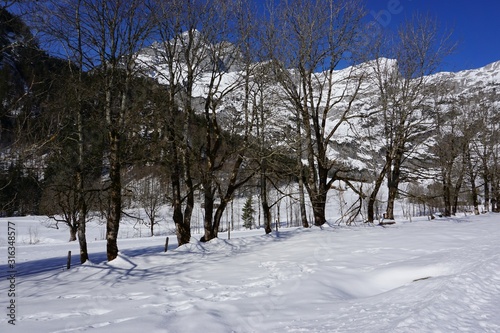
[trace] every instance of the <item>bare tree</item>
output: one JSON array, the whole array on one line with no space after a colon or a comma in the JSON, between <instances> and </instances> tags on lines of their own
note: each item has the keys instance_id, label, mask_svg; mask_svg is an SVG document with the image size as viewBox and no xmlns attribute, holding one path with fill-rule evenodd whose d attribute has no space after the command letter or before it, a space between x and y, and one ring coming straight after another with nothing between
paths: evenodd
<instances>
[{"instance_id":1,"label":"bare tree","mask_svg":"<svg viewBox=\"0 0 500 333\"><path fill-rule=\"evenodd\" d=\"M206 241L216 237L222 214L235 189L241 185L238 179L238 171L244 159L240 156L234 160L227 155L231 149L227 141L228 128L223 128L218 113L222 110L222 118L231 116L230 110L235 106L225 103L226 96L243 86L242 79L236 73L241 69L236 62L242 57L236 41L241 30L236 22L244 22L238 18L242 11L236 6L244 4L231 1L171 1L153 2L155 16L156 34L162 42L153 45L149 51L155 64L143 64L154 69L158 82L165 85L164 124L165 131L164 140L167 159L164 164L171 166L170 174L172 190L170 200L173 206L173 219L176 225L179 246L190 241L190 225L194 204L194 196L197 189L203 192L204 198ZM215 196L219 196L218 208L214 209ZM234 162L232 171L228 171L229 162ZM240 124L236 118L234 124ZM239 156L232 151L233 156Z\"/></svg>"},{"instance_id":2,"label":"bare tree","mask_svg":"<svg viewBox=\"0 0 500 333\"><path fill-rule=\"evenodd\" d=\"M88 259L86 236L86 223L90 205L89 200L93 191L91 175L94 168L90 163L95 163L97 167L101 164L90 157L89 149L96 145L96 138L91 136L90 127L94 126L90 120L94 118L93 104L89 100L98 101L97 93L91 91L88 77L90 71L100 68L102 59L98 58L95 52L98 47L107 44L103 39L101 45L96 45L97 41L94 37L98 32L96 22L92 17L99 4L85 1L48 1L43 3L35 3L32 11L35 13L33 21L40 37L49 45L54 45L55 54L66 61L68 78L67 91L61 104L66 113L62 115L62 119L69 119L69 123L61 122L60 126L65 126L71 130L65 135L58 134L60 147L55 149L63 150L69 145L75 156L68 157L73 161L66 160L67 170L62 170L73 180L65 184L52 184L52 191L59 200L59 207L64 212L66 223L77 232L80 245L80 258L82 263Z\"/></svg>"},{"instance_id":3,"label":"bare tree","mask_svg":"<svg viewBox=\"0 0 500 333\"><path fill-rule=\"evenodd\" d=\"M118 255L117 239L122 206L121 197L122 184L121 177L121 158L127 115L131 107L130 94L133 88L132 81L138 69L135 65L137 52L148 39L150 28L149 12L143 2L134 0L96 1L79 0L79 1L43 3L46 23L65 42L64 49L68 51L70 61L75 61L80 79L83 71L90 73L100 89L101 96L95 95L95 102L100 99L106 126L108 148L109 176L108 188L109 196L109 206L107 218L107 260L113 260ZM83 148L83 139L81 126L83 122L83 110L81 106L81 93L77 91L76 95L80 105L78 113L78 150ZM81 172L81 160L84 154L79 154L77 170L79 201L82 210L84 205ZM62 22L60 30L53 26L55 22ZM80 231L84 238L84 228ZM85 225L82 220L81 227Z\"/></svg>"},{"instance_id":4,"label":"bare tree","mask_svg":"<svg viewBox=\"0 0 500 333\"><path fill-rule=\"evenodd\" d=\"M378 57L372 62L375 82L378 92L378 99L382 117L382 134L385 157L381 167L376 176L375 187L369 197L368 208L368 221L372 222L374 218L374 212L373 207L382 182L386 177L388 190L387 206L385 215L387 219L394 220L394 204L398 194L399 185L402 179L403 168L425 140L427 134L431 133L434 114L431 97L436 91L435 87L437 83L428 76L437 70L443 59L452 51L453 47L449 42L450 33L440 34L436 20L420 15L415 15L412 19L405 22L399 28L395 37L376 45L385 51L375 53ZM393 54L394 60L379 57L379 54Z\"/></svg>"},{"instance_id":5,"label":"bare tree","mask_svg":"<svg viewBox=\"0 0 500 333\"><path fill-rule=\"evenodd\" d=\"M139 179L133 181L134 192L134 196L142 209L143 209L149 220L148 224L149 224L151 236L154 236L154 227L159 224L158 218L160 217L159 213L161 208L166 202L165 198L166 186L165 182L162 178L162 175L156 167L151 168L149 167L144 167L140 173ZM136 174L134 178L138 178Z\"/></svg>"},{"instance_id":6,"label":"bare tree","mask_svg":"<svg viewBox=\"0 0 500 333\"><path fill-rule=\"evenodd\" d=\"M463 156L463 160L466 176L468 178L470 190L470 198L472 202L473 210L475 215L479 215L479 188L477 181L480 172L481 160L480 156L475 153L476 143L483 130L480 114L480 104L477 104L475 98L473 98L461 103L463 116L459 118L462 120L461 127L464 139ZM456 212L457 208L457 200L455 203L454 211Z\"/></svg>"},{"instance_id":7,"label":"bare tree","mask_svg":"<svg viewBox=\"0 0 500 333\"><path fill-rule=\"evenodd\" d=\"M163 146L165 159L164 163L170 170L171 193L169 200L173 206L173 219L176 226L177 237L179 246L188 243L191 237L191 219L193 211L195 191L198 185L195 178L197 173L195 165L199 160L199 151L196 146L200 140L200 130L195 111L200 108L201 103L197 102L196 89L202 74L207 70L207 66L210 62L207 48L199 30L204 27L209 18L215 11L211 2L170 0L172 1L155 1L151 3L155 26L155 35L161 41L150 48L153 64L147 63L142 64L155 71L157 81L166 87L158 92L164 96L163 103L156 103L161 110L163 115L161 123L164 130L160 131L163 141Z\"/></svg>"},{"instance_id":8,"label":"bare tree","mask_svg":"<svg viewBox=\"0 0 500 333\"><path fill-rule=\"evenodd\" d=\"M0 3L0 9L7 9L17 3L21 1L18 0L2 0Z\"/></svg>"},{"instance_id":9,"label":"bare tree","mask_svg":"<svg viewBox=\"0 0 500 333\"><path fill-rule=\"evenodd\" d=\"M293 156L298 156L291 147L295 148L303 143L296 136L297 132L288 125L287 114L274 111L281 109L281 101L276 99L278 92L272 64L266 62L254 65L253 72L251 95L251 103L254 123L253 130L253 135L256 141L252 146L251 156L259 163L259 176L258 185L260 192L260 200L265 232L269 234L272 230L272 208L279 203L281 199L287 195L281 189L282 185L298 178L300 182L303 178L295 177L298 163L294 163ZM274 189L280 194L273 199L270 194ZM305 201L301 200L300 207L305 207ZM304 187L302 187L302 199L304 199ZM305 219L305 227L308 227L306 214Z\"/></svg>"},{"instance_id":10,"label":"bare tree","mask_svg":"<svg viewBox=\"0 0 500 333\"><path fill-rule=\"evenodd\" d=\"M487 102L491 111L491 117L487 129L487 134L488 132L490 137L491 157L489 171L489 179L492 187L491 200L491 208L493 212L500 213L500 139L499 135L500 129L500 115L498 111L500 107L498 91L498 87L494 87L491 92Z\"/></svg>"},{"instance_id":11,"label":"bare tree","mask_svg":"<svg viewBox=\"0 0 500 333\"><path fill-rule=\"evenodd\" d=\"M106 235L107 243L107 257L110 261L116 258L118 254L117 239L122 210L122 182L121 177L122 161L121 157L127 117L132 105L129 97L133 88L132 83L134 77L139 69L136 65L137 52L146 45L151 27L150 13L142 1L134 0L119 1L112 1L86 2L82 4L89 20L85 20L87 34L85 41L88 47L96 53L99 63L97 75L101 79L104 98L103 106L107 128L109 155L108 154L109 166L109 213L107 217Z\"/></svg>"},{"instance_id":12,"label":"bare tree","mask_svg":"<svg viewBox=\"0 0 500 333\"><path fill-rule=\"evenodd\" d=\"M315 225L323 225L326 221L325 211L327 195L333 182L339 178L341 172L346 170L345 166L330 155L331 145L339 128L354 116L353 105L360 91L363 74L353 67L342 76L335 71L341 61L346 60L347 52L354 52L354 43L363 13L363 7L359 1L313 1L297 0L280 2L272 13L268 30L269 56L277 66L276 73L288 108L293 111L295 119L300 119L308 170L305 183L313 209Z\"/></svg>"},{"instance_id":13,"label":"bare tree","mask_svg":"<svg viewBox=\"0 0 500 333\"><path fill-rule=\"evenodd\" d=\"M251 103L251 98L254 53L251 38L253 28L250 8L237 1L218 1L212 6L218 10L209 21L209 29L203 32L204 39L211 45L209 53L210 67L206 75L206 92L203 110L203 114L206 127L204 133L205 137L201 149L201 186L204 197L204 221L205 233L203 240L209 241L217 236L223 214L237 189L250 180L254 173L251 163L247 156L252 138L252 131L255 121ZM233 111L241 110L240 114Z\"/></svg>"},{"instance_id":14,"label":"bare tree","mask_svg":"<svg viewBox=\"0 0 500 333\"><path fill-rule=\"evenodd\" d=\"M51 184L45 184L45 188L40 205L41 212L56 222L56 228L58 229L58 223L64 223L68 228L70 235L69 242L79 240L80 246L81 262L84 263L88 258L88 253L86 249L86 241L82 234L85 235L84 229L80 226L84 218L80 217L82 213L85 219L83 223L87 223L89 210L89 198L85 197L86 204L84 212L78 201L80 200L78 193L74 175L69 176L73 178L70 182L67 178L57 180L61 175L51 178ZM91 196L92 192L87 192L85 196Z\"/></svg>"},{"instance_id":15,"label":"bare tree","mask_svg":"<svg viewBox=\"0 0 500 333\"><path fill-rule=\"evenodd\" d=\"M452 109L448 115L452 120L447 122L437 120L437 124L436 143L433 148L432 151L438 160L440 179L442 186L442 195L444 206L443 216L450 216L455 213L453 210L453 203L458 199L459 191L463 184L466 162L463 153L468 148L468 144L457 122L459 116L456 109Z\"/></svg>"},{"instance_id":16,"label":"bare tree","mask_svg":"<svg viewBox=\"0 0 500 333\"><path fill-rule=\"evenodd\" d=\"M490 211L490 203L496 201L494 190L495 190L494 182L498 180L495 170L498 170L498 166L495 162L498 158L498 144L499 140L496 128L498 121L498 114L496 111L498 108L498 102L497 87L493 87L488 91L478 92L471 102L477 107L478 127L481 129L477 131L477 138L473 142L473 154L479 158L481 164L479 173L482 180L483 186L484 209L486 212Z\"/></svg>"}]
</instances>

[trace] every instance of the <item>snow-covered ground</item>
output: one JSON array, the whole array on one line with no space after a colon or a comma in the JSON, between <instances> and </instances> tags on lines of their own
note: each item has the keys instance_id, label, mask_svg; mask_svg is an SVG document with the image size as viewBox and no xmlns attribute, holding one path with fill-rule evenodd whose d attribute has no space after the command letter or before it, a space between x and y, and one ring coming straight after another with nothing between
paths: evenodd
<instances>
[{"instance_id":1,"label":"snow-covered ground","mask_svg":"<svg viewBox=\"0 0 500 333\"><path fill-rule=\"evenodd\" d=\"M77 261L78 247L76 243L67 243L68 231L45 228L42 224L43 218L32 217L0 219L1 332L196 332L500 332L500 214L487 214L479 216L466 216L450 219L401 221L387 228L365 226L281 229L278 234L264 235L262 230L232 233L230 241L224 233L219 239L203 244L194 239L189 244L176 249L175 237L170 237L169 252L163 253L165 237L119 239L120 257L108 264L105 260L105 242L99 238L99 231L89 226L89 250L93 264L75 265L69 270L65 270L67 250L73 251L73 261ZM9 282L7 263L7 221L14 222L16 231L15 326L8 324Z\"/></svg>"}]
</instances>

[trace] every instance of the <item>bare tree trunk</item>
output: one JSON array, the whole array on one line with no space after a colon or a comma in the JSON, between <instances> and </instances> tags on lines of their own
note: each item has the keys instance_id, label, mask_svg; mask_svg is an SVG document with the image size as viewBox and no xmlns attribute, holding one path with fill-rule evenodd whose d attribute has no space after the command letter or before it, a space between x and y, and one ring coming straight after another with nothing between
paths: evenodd
<instances>
[{"instance_id":1,"label":"bare tree trunk","mask_svg":"<svg viewBox=\"0 0 500 333\"><path fill-rule=\"evenodd\" d=\"M387 156L384 166L376 179L374 188L368 200L367 207L367 222L372 223L374 222L375 214L375 209L374 211L376 200L377 202L377 196L380 189L382 185L384 179L387 172L388 165L392 163L389 156Z\"/></svg>"},{"instance_id":2,"label":"bare tree trunk","mask_svg":"<svg viewBox=\"0 0 500 333\"><path fill-rule=\"evenodd\" d=\"M455 185L453 193L453 200L452 215L456 215L458 211L458 207L460 192L460 190L462 186L463 180L461 176L460 178Z\"/></svg>"},{"instance_id":3,"label":"bare tree trunk","mask_svg":"<svg viewBox=\"0 0 500 333\"><path fill-rule=\"evenodd\" d=\"M189 243L191 236L191 220L194 207L194 192L195 190L192 175L192 166L190 158L190 141L192 136L190 133L191 120L193 112L191 103L193 79L193 75L191 72L188 79L188 89L187 87L188 95L185 101L185 110L182 133L181 154L181 158L180 160L184 169L184 173L178 175L184 180L185 194L185 204L184 211L182 215L182 226L177 227L178 236L183 242L178 245ZM171 112L177 112L174 107ZM179 186L179 196L181 193L181 189ZM178 204L182 205L181 200Z\"/></svg>"},{"instance_id":4,"label":"bare tree trunk","mask_svg":"<svg viewBox=\"0 0 500 333\"><path fill-rule=\"evenodd\" d=\"M500 177L498 168L499 166L498 162L499 163L497 155L493 154L493 170L491 170L490 178L491 180L492 191L491 208L492 212L499 213L500 211L500 181L499 177Z\"/></svg>"},{"instance_id":5,"label":"bare tree trunk","mask_svg":"<svg viewBox=\"0 0 500 333\"><path fill-rule=\"evenodd\" d=\"M109 134L110 148L109 161L110 159L110 169L109 176L110 180L109 193L109 213L107 217L106 231L107 249L107 258L109 262L118 256L118 249L117 242L119 227L121 216L121 208L122 204L121 197L121 172L120 153L121 149L120 144L120 135L116 130L111 130Z\"/></svg>"},{"instance_id":6,"label":"bare tree trunk","mask_svg":"<svg viewBox=\"0 0 500 333\"><path fill-rule=\"evenodd\" d=\"M486 159L483 159L483 171L482 177L483 175L484 189L484 208L485 212L489 212L490 210L490 184L489 179L490 181L488 165Z\"/></svg>"},{"instance_id":7,"label":"bare tree trunk","mask_svg":"<svg viewBox=\"0 0 500 333\"><path fill-rule=\"evenodd\" d=\"M154 213L153 213L150 218L150 231L152 238L154 235L154 230L155 218Z\"/></svg>"},{"instance_id":8,"label":"bare tree trunk","mask_svg":"<svg viewBox=\"0 0 500 333\"><path fill-rule=\"evenodd\" d=\"M356 116L353 112L353 102L357 97L363 77L353 68L348 77L343 78L341 82L334 71L347 53L356 53L357 49L353 48L359 29L359 24L363 15L361 2L355 1L341 1L299 0L292 3L286 2L271 13L271 18L266 37L270 39L262 42L267 46L275 67L275 76L280 86L284 102L287 108L291 109L300 120L308 168L305 185L311 202L315 225L320 226L326 222L325 210L327 194L341 167L327 154L340 126L351 118ZM327 119L331 119L331 111L336 111L333 127ZM334 175L329 177L330 170ZM339 88L343 91L339 95ZM347 102L341 106L340 102Z\"/></svg>"},{"instance_id":9,"label":"bare tree trunk","mask_svg":"<svg viewBox=\"0 0 500 333\"><path fill-rule=\"evenodd\" d=\"M497 213L500 213L500 190L498 188L499 187L497 184L497 190L496 188L495 195L495 205L496 205L494 210L493 211ZM493 205L492 206L493 208Z\"/></svg>"},{"instance_id":10,"label":"bare tree trunk","mask_svg":"<svg viewBox=\"0 0 500 333\"><path fill-rule=\"evenodd\" d=\"M218 232L220 227L221 220L224 212L227 207L228 201L226 200L222 200L222 201L219 206L220 207L217 207L214 217L214 222L212 234L216 237L218 236Z\"/></svg>"},{"instance_id":11,"label":"bare tree trunk","mask_svg":"<svg viewBox=\"0 0 500 333\"><path fill-rule=\"evenodd\" d=\"M309 223L308 223L306 207L305 200L304 181L303 168L301 164L298 166L302 169L301 170L299 174L299 180L298 184L299 188L299 199L300 215L302 226L305 228L309 228Z\"/></svg>"},{"instance_id":12,"label":"bare tree trunk","mask_svg":"<svg viewBox=\"0 0 500 333\"><path fill-rule=\"evenodd\" d=\"M212 180L206 180L203 182L204 194L204 229L205 231L203 240L208 241L212 239L217 237L217 230L214 230L213 220L214 202L214 198L212 186Z\"/></svg>"},{"instance_id":13,"label":"bare tree trunk","mask_svg":"<svg viewBox=\"0 0 500 333\"><path fill-rule=\"evenodd\" d=\"M182 239L187 239L191 237L191 223L192 215L194 208L194 189L192 179L190 174L188 174L185 181L188 191L185 202L184 213L183 225L181 229L183 233ZM189 163L188 166L190 168Z\"/></svg>"},{"instance_id":14,"label":"bare tree trunk","mask_svg":"<svg viewBox=\"0 0 500 333\"><path fill-rule=\"evenodd\" d=\"M266 170L266 166L264 165L265 166L261 166L260 185L260 196L264 222L265 230L266 234L268 234L272 232L272 220L270 208L268 201L267 194L268 196L267 189L267 179L265 174Z\"/></svg>"},{"instance_id":15,"label":"bare tree trunk","mask_svg":"<svg viewBox=\"0 0 500 333\"><path fill-rule=\"evenodd\" d=\"M327 191L323 190L322 192L321 187L317 194L312 193L310 194L310 198L312 206L313 211L314 223L315 226L321 226L326 223L326 205Z\"/></svg>"},{"instance_id":16,"label":"bare tree trunk","mask_svg":"<svg viewBox=\"0 0 500 333\"><path fill-rule=\"evenodd\" d=\"M206 94L204 106L205 137L201 147L202 161L202 183L205 201L205 214L204 221L205 233L204 240L209 241L218 236L222 217L227 205L232 199L234 192L253 176L253 172L247 177L242 177L243 162L248 148L255 117L255 113L250 111L250 94L251 60L255 54L248 44L248 35L251 31L245 22L238 20L233 14L247 15L248 14L241 5L233 2L215 1L215 4L219 6L217 11L209 10L208 21L212 31L205 31L204 37L215 46L206 56L211 61L210 70L211 75L209 82L206 86ZM211 60L226 56L226 50L218 46L217 41L221 38L227 38L226 32L234 28L233 23L236 27L237 33L241 33L237 41L242 50L245 64L245 69L240 72L240 77L226 87L222 85L225 74L217 63ZM225 133L226 129L221 127L217 109L222 101L239 87L244 87L244 96L241 102L244 120L240 128L240 133L229 133L240 136L241 141L237 147L233 147ZM218 198L218 206L213 205ZM229 60L230 64L234 60Z\"/></svg>"},{"instance_id":17,"label":"bare tree trunk","mask_svg":"<svg viewBox=\"0 0 500 333\"><path fill-rule=\"evenodd\" d=\"M479 207L478 193L477 188L475 182L475 180L473 180L472 182L471 180L472 192L472 201L474 209L474 213L475 215L479 215L480 214Z\"/></svg>"},{"instance_id":18,"label":"bare tree trunk","mask_svg":"<svg viewBox=\"0 0 500 333\"><path fill-rule=\"evenodd\" d=\"M208 241L214 238L218 237L218 233L222 217L225 210L227 208L227 204L231 201L235 191L249 181L254 174L251 174L244 178L238 181L239 175L243 161L244 152L242 150L234 162L228 182L227 188L225 192L220 199L221 201L215 212L215 216L213 218L206 219L205 223L209 223L205 227L205 241ZM211 198L209 193L208 200L211 199L212 205L208 207L212 215L214 210L213 199L213 195L212 193ZM207 227L211 222L211 229L207 231ZM206 205L205 207L205 214L208 214L207 207ZM207 204L206 200L205 205ZM208 202L210 204L210 200Z\"/></svg>"},{"instance_id":19,"label":"bare tree trunk","mask_svg":"<svg viewBox=\"0 0 500 333\"><path fill-rule=\"evenodd\" d=\"M302 161L303 150L302 148L302 144L301 123L300 118L297 114L297 120L296 124L297 130L297 141L298 147L296 155L296 159L297 167L299 168L298 173L298 183L300 216L302 225L305 228L309 228L309 223L308 223L306 207L305 200L304 181L305 177L304 172L304 167Z\"/></svg>"},{"instance_id":20,"label":"bare tree trunk","mask_svg":"<svg viewBox=\"0 0 500 333\"><path fill-rule=\"evenodd\" d=\"M444 216L447 217L451 216L451 180L449 175L447 175L443 177L443 191L444 211Z\"/></svg>"},{"instance_id":21,"label":"bare tree trunk","mask_svg":"<svg viewBox=\"0 0 500 333\"><path fill-rule=\"evenodd\" d=\"M171 174L172 190L173 220L175 224L176 228L177 241L179 246L186 244L190 242L191 235L190 226L190 219L184 216L182 209L182 198L181 175L180 168L179 164L174 162L173 169L173 173ZM172 154L176 154L176 149L174 149ZM175 158L174 156L174 161L179 161Z\"/></svg>"},{"instance_id":22,"label":"bare tree trunk","mask_svg":"<svg viewBox=\"0 0 500 333\"><path fill-rule=\"evenodd\" d=\"M417 15L401 25L396 35L396 40L391 38L374 43L375 59L380 59L383 54L387 54L387 46L393 53L394 61L380 60L375 61L376 84L379 91L380 111L383 115L383 138L385 142L385 149L390 154L390 163L388 167L387 177L388 195L386 213L386 219L394 220L395 202L402 176L402 168L412 160L407 158L416 153L416 147L423 144L425 137L431 135L432 126L435 121L433 113L423 112L429 102L429 95L435 92L434 83L428 79L430 74L437 70L442 58L452 51L453 46L448 44L449 34L439 35L436 21L425 16Z\"/></svg>"},{"instance_id":23,"label":"bare tree trunk","mask_svg":"<svg viewBox=\"0 0 500 333\"><path fill-rule=\"evenodd\" d=\"M479 210L478 189L477 191L476 179L477 175L473 168L470 151L468 150L466 151L467 155L469 173L469 177L471 188L472 203L474 208L474 212L475 216L480 214Z\"/></svg>"},{"instance_id":24,"label":"bare tree trunk","mask_svg":"<svg viewBox=\"0 0 500 333\"><path fill-rule=\"evenodd\" d=\"M461 167L459 171L459 174L454 187L453 196L453 201L452 214L455 216L458 210L458 202L460 194L460 191L462 187L466 170L466 164L467 162L465 157L466 153L462 152L462 160ZM463 146L464 150L468 146Z\"/></svg>"},{"instance_id":25,"label":"bare tree trunk","mask_svg":"<svg viewBox=\"0 0 500 333\"><path fill-rule=\"evenodd\" d=\"M388 180L388 200L385 219L394 220L394 215L395 201L397 197L400 180L401 170L401 166L403 155L404 148L397 147L396 150L396 154L392 162L392 171L389 167Z\"/></svg>"},{"instance_id":26,"label":"bare tree trunk","mask_svg":"<svg viewBox=\"0 0 500 333\"><path fill-rule=\"evenodd\" d=\"M398 188L394 183L389 187L388 200L385 218L389 220L394 220L394 215L395 199L397 195L398 191Z\"/></svg>"},{"instance_id":27,"label":"bare tree trunk","mask_svg":"<svg viewBox=\"0 0 500 333\"><path fill-rule=\"evenodd\" d=\"M86 215L84 215L79 217L78 230L78 236L80 251L80 261L82 264L86 262L89 258L88 254L86 238Z\"/></svg>"},{"instance_id":28,"label":"bare tree trunk","mask_svg":"<svg viewBox=\"0 0 500 333\"><path fill-rule=\"evenodd\" d=\"M79 160L79 169L77 173L77 184L78 206L78 214L77 231L80 250L80 262L83 264L89 259L86 238L86 230L87 214L88 210L86 200L85 201L84 184L83 175L81 169L80 169L83 164L83 139L80 144ZM83 131L79 133L83 135Z\"/></svg>"},{"instance_id":29,"label":"bare tree trunk","mask_svg":"<svg viewBox=\"0 0 500 333\"><path fill-rule=\"evenodd\" d=\"M78 40L77 42L78 72L77 101L78 107L77 122L78 144L78 163L76 175L76 188L78 207L78 237L80 249L80 261L83 265L88 259L88 254L86 238L87 206L85 198L85 182L83 170L84 166L84 113L82 95L82 90L83 82L82 78L83 64L83 55L82 36L80 22L80 3L77 4L75 16Z\"/></svg>"},{"instance_id":30,"label":"bare tree trunk","mask_svg":"<svg viewBox=\"0 0 500 333\"><path fill-rule=\"evenodd\" d=\"M260 123L257 124L257 134L259 141L259 153L260 159L259 163L260 167L260 203L262 208L265 233L268 234L272 232L272 223L271 208L268 201L268 186L267 175L268 163L265 150L266 142L265 138L266 130L266 124L264 102L263 96L261 96L259 103L257 103L260 114L255 117L256 119L260 119ZM248 102L250 99L249 94L249 78L247 74L245 78L245 97ZM248 113L248 103L245 103L245 109ZM260 211L259 213L259 228L260 226ZM248 116L246 121L249 122Z\"/></svg>"},{"instance_id":31,"label":"bare tree trunk","mask_svg":"<svg viewBox=\"0 0 500 333\"><path fill-rule=\"evenodd\" d=\"M75 227L72 225L69 226L70 237L69 242L76 241L77 237L77 232L78 228L77 226Z\"/></svg>"}]
</instances>

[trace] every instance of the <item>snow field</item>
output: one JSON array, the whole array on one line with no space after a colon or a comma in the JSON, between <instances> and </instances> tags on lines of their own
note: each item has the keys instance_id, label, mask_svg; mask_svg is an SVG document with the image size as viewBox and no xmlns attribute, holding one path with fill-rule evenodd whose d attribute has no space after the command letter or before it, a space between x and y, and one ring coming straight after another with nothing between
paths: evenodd
<instances>
[{"instance_id":1,"label":"snow field","mask_svg":"<svg viewBox=\"0 0 500 333\"><path fill-rule=\"evenodd\" d=\"M22 243L17 244L19 271L16 283L17 320L15 328L7 323L8 317L0 316L0 326L2 332L221 332L500 332L500 276L500 217L495 214L448 219L403 221L387 228L367 226L281 229L278 234L264 235L262 230L235 233L230 240L220 238L208 243L200 243L195 239L189 244L176 248L175 237L170 237L169 252L163 253L164 237L119 240L120 257L111 262L105 262L104 241L89 242L89 249L93 262L63 270L64 252L71 248L78 254L77 244L62 242L67 236L66 231L40 228L39 238L51 240L33 245ZM4 236L0 236L1 304L5 309L6 244ZM40 218L16 218L19 240L26 229L40 224ZM52 268L54 262L61 262L58 268Z\"/></svg>"}]
</instances>

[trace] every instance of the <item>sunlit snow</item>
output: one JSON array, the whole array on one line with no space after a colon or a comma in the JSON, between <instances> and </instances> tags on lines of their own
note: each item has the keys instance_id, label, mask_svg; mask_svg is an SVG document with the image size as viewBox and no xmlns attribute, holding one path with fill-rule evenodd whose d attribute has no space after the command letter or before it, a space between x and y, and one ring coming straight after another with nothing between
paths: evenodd
<instances>
[{"instance_id":1,"label":"sunlit snow","mask_svg":"<svg viewBox=\"0 0 500 333\"><path fill-rule=\"evenodd\" d=\"M0 238L1 303L4 313L0 319L1 332L350 332L500 332L500 326L500 215L485 214L480 216L461 216L457 218L429 220L425 217L408 221L402 220L390 227L358 225L349 227L328 226L322 229L282 228L278 234L264 235L263 230L233 232L229 241L225 232L209 243L199 243L197 234L189 244L176 248L175 237L171 235L168 253L163 253L165 237L119 239L120 257L111 262L105 262L105 241L100 240L99 226L90 224L88 239L92 262L65 270L67 250L73 250L73 262L77 261L78 243L66 243L67 231L45 228L40 217L9 218L17 228L16 326L9 325L6 313L6 275L7 241L3 229ZM6 229L7 219L0 219L0 227ZM37 244L29 244L36 232Z\"/></svg>"}]
</instances>

